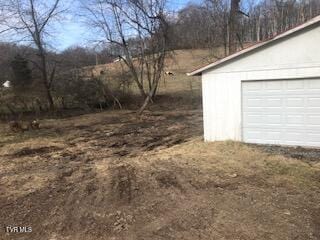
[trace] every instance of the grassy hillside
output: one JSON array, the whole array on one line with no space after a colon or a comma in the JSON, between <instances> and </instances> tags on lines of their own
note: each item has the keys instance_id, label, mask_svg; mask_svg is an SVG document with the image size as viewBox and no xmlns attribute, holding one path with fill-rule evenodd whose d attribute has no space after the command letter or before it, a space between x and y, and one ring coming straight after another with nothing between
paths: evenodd
<instances>
[{"instance_id":1,"label":"grassy hillside","mask_svg":"<svg viewBox=\"0 0 320 240\"><path fill-rule=\"evenodd\" d=\"M159 88L159 94L170 94L177 93L190 92L190 91L196 95L200 95L201 83L199 77L188 77L185 73L189 72L198 67L206 64L215 60L215 59L212 55L212 51L205 49L198 49L194 50L176 50L170 53L166 60L165 67L165 71L170 71L174 73L174 76L163 75ZM88 76L98 76L102 74L105 74L112 77L120 74L122 70L125 70L126 68L123 62L119 61L114 63L92 66L84 67L84 74ZM136 88L133 84L132 89L133 93L138 92ZM215 52L220 52L216 50Z\"/></svg>"}]
</instances>

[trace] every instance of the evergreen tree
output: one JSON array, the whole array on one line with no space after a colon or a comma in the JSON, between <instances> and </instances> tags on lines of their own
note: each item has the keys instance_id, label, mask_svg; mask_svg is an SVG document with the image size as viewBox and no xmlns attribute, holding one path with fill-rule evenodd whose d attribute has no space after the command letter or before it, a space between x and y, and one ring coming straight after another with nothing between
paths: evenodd
<instances>
[{"instance_id":1,"label":"evergreen tree","mask_svg":"<svg viewBox=\"0 0 320 240\"><path fill-rule=\"evenodd\" d=\"M31 85L32 81L32 72L28 64L28 60L23 57L19 54L14 57L14 58L11 62L11 66L13 74L12 83L11 83L14 90L19 92L21 91L25 91Z\"/></svg>"}]
</instances>

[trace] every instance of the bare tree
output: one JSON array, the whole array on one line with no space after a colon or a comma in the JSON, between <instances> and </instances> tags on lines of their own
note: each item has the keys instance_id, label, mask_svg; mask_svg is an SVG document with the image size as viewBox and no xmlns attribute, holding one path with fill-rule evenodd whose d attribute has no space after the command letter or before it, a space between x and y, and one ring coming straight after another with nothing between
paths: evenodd
<instances>
[{"instance_id":1,"label":"bare tree","mask_svg":"<svg viewBox=\"0 0 320 240\"><path fill-rule=\"evenodd\" d=\"M210 34L212 35L211 40L210 42L209 40L210 47L218 47L222 45L223 45L224 49L224 55L227 55L228 51L229 34L228 30L229 22L228 24L229 18L229 1L231 0L205 0L205 5L207 9L209 18L206 22L211 23L207 28L211 29Z\"/></svg>"},{"instance_id":2,"label":"bare tree","mask_svg":"<svg viewBox=\"0 0 320 240\"><path fill-rule=\"evenodd\" d=\"M102 42L106 42L119 48L122 54L119 56L130 71L131 75L139 90L140 94L145 100L139 112L141 113L156 94L159 83L164 67L164 63L167 52L168 26L165 15L165 0L92 0L89 4L86 0L84 4L90 24L99 30L103 35Z\"/></svg>"},{"instance_id":3,"label":"bare tree","mask_svg":"<svg viewBox=\"0 0 320 240\"><path fill-rule=\"evenodd\" d=\"M3 6L3 11L11 16L1 23L6 29L10 29L10 33L14 33L17 39L19 36L24 41L30 41L37 50L37 54L39 61L33 61L33 63L41 73L43 86L44 86L46 96L49 104L49 109L54 110L54 102L51 89L55 74L55 65L50 66L48 59L48 46L47 37L49 33L49 28L63 11L59 9L60 0L47 1L35 0L7 0ZM48 5L49 2L53 4Z\"/></svg>"}]
</instances>

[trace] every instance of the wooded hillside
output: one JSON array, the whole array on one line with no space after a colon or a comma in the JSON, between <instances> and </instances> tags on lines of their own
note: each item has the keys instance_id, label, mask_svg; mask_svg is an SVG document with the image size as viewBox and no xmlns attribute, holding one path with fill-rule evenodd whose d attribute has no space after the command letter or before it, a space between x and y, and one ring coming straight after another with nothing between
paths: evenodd
<instances>
[{"instance_id":1,"label":"wooded hillside","mask_svg":"<svg viewBox=\"0 0 320 240\"><path fill-rule=\"evenodd\" d=\"M116 106L120 108L128 102L140 103L142 112L148 104L154 102L157 94L165 92L163 88L169 77L165 75L165 71L173 69L183 81L175 81L186 85L183 89L190 88L189 81L184 81L182 75L204 62L197 58L192 62L190 57L178 60L179 67L174 66L176 50L189 50L206 49L207 62L223 57L250 44L265 40L311 19L320 14L320 0L202 0L197 4L191 3L178 10L171 11L173 2L165 0L93 0L80 2L81 18L89 32L93 33L95 41L88 43L87 47L73 46L62 51L55 49L56 38L53 29L67 14L62 0L54 0L51 5L39 0L25 0L1 1L0 14L0 113L17 115L21 112L45 112L57 109L83 108L88 109ZM113 65L120 65L121 71L112 71ZM88 75L81 75L85 66L90 70ZM132 88L134 96L138 96L139 100L132 100ZM107 66L112 69L100 70ZM168 67L168 61L174 65ZM182 70L188 65L188 70Z\"/></svg>"}]
</instances>

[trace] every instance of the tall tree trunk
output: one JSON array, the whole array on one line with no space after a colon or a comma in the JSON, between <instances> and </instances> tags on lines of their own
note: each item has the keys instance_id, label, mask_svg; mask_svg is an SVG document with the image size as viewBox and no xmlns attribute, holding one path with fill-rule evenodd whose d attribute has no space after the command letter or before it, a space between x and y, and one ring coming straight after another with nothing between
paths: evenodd
<instances>
[{"instance_id":1,"label":"tall tree trunk","mask_svg":"<svg viewBox=\"0 0 320 240\"><path fill-rule=\"evenodd\" d=\"M261 17L260 19L260 13L259 13L256 25L256 41L259 42L260 42L260 26L261 22L260 24L261 20L260 22Z\"/></svg>"},{"instance_id":2,"label":"tall tree trunk","mask_svg":"<svg viewBox=\"0 0 320 240\"><path fill-rule=\"evenodd\" d=\"M39 54L41 58L42 76L44 87L45 87L46 95L49 104L49 108L52 112L54 109L54 103L50 88L51 88L50 84L48 81L47 69L46 58L43 51L41 49Z\"/></svg>"},{"instance_id":3,"label":"tall tree trunk","mask_svg":"<svg viewBox=\"0 0 320 240\"><path fill-rule=\"evenodd\" d=\"M49 108L52 112L54 109L54 103L52 95L50 90L52 81L54 79L50 79L50 83L48 77L47 61L46 56L46 50L45 52L42 36L42 32L44 25L41 26L38 22L36 15L38 15L37 14L34 7L34 0L29 0L30 2L31 8L30 13L31 11L31 16L33 20L34 30L34 32L31 32L32 36L33 39L38 49L38 53L40 60L40 70L42 74L43 86L44 84L47 99L49 104ZM58 3L59 3L59 0L57 0L49 15L48 19L48 21L50 16L56 8Z\"/></svg>"},{"instance_id":4,"label":"tall tree trunk","mask_svg":"<svg viewBox=\"0 0 320 240\"><path fill-rule=\"evenodd\" d=\"M149 93L147 97L145 99L143 104L139 110L138 113L139 115L142 114L142 113L146 108L148 105L152 100L152 96L155 91L156 91L157 85L158 84L153 84L152 88Z\"/></svg>"},{"instance_id":5,"label":"tall tree trunk","mask_svg":"<svg viewBox=\"0 0 320 240\"><path fill-rule=\"evenodd\" d=\"M238 22L238 14L240 2L240 0L231 0L231 5L229 21L229 54L236 52L237 48L237 40Z\"/></svg>"}]
</instances>

